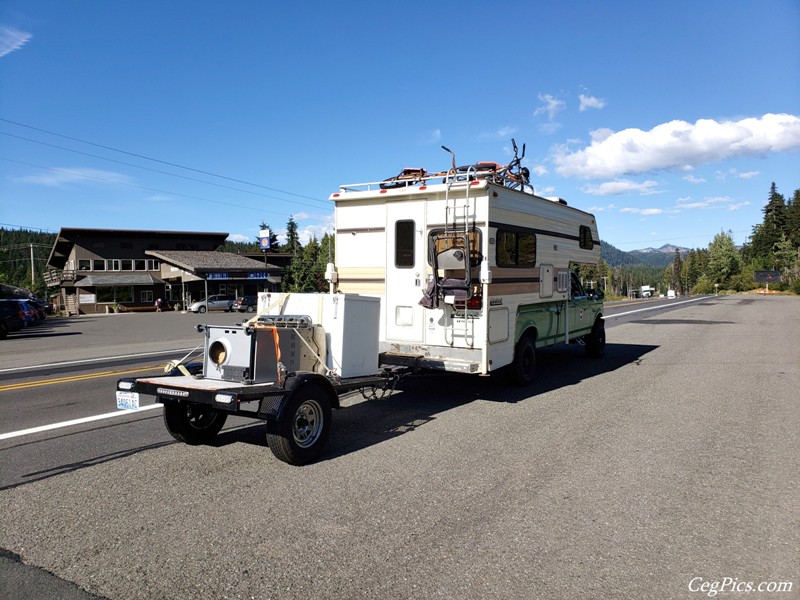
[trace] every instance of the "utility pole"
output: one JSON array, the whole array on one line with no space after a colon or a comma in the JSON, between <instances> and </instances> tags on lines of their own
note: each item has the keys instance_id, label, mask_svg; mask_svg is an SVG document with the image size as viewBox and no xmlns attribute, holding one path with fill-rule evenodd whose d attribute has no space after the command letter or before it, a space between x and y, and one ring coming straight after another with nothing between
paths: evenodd
<instances>
[{"instance_id":1,"label":"utility pole","mask_svg":"<svg viewBox=\"0 0 800 600\"><path fill-rule=\"evenodd\" d=\"M32 290L35 286L35 277L34 254L34 247L33 243L30 243L30 250L31 272L31 284Z\"/></svg>"}]
</instances>

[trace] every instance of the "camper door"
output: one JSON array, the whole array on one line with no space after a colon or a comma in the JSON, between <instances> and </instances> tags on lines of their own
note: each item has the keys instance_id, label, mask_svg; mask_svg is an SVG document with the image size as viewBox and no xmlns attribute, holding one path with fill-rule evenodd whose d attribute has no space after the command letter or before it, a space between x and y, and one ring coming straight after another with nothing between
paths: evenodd
<instances>
[{"instance_id":1,"label":"camper door","mask_svg":"<svg viewBox=\"0 0 800 600\"><path fill-rule=\"evenodd\" d=\"M387 216L386 291L385 303L386 309L385 320L386 341L423 342L425 310L419 303L426 286L426 256L427 248L425 214L425 200L387 202L386 212Z\"/></svg>"}]
</instances>

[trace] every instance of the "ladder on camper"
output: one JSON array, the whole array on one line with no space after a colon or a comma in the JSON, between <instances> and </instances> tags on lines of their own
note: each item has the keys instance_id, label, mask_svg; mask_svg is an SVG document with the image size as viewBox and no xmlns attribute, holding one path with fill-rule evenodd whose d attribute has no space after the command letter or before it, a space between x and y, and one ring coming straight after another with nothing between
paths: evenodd
<instances>
[{"instance_id":1,"label":"ladder on camper","mask_svg":"<svg viewBox=\"0 0 800 600\"><path fill-rule=\"evenodd\" d=\"M472 186L471 182L476 179L474 167L470 166L464 174L458 173L448 174L445 195L445 230L437 234L432 241L432 251L434 275L437 280L437 289L443 297L453 297L454 305L456 301L463 305L463 317L456 318L455 311L451 312L449 318L445 320L445 339L452 347L459 337L470 347L474 344L474 324L468 314L467 302L472 295L472 249L470 245L470 231L475 229L476 208L476 195L471 195ZM448 270L463 273L463 277L447 277ZM445 270L445 276L440 278L439 269ZM463 326L456 328L456 321Z\"/></svg>"}]
</instances>

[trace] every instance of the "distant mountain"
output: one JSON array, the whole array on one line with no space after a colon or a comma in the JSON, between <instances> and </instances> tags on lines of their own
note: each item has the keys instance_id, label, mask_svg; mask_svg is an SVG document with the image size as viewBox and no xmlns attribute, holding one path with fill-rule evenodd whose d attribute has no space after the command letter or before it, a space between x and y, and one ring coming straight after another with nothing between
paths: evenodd
<instances>
[{"instance_id":1,"label":"distant mountain","mask_svg":"<svg viewBox=\"0 0 800 600\"><path fill-rule=\"evenodd\" d=\"M666 268L674 259L675 248L680 248L682 256L689 250L669 244L667 244L657 249L651 248L626 252L619 249L610 244L601 241L601 259L611 267L624 266L643 265L653 267Z\"/></svg>"},{"instance_id":2,"label":"distant mountain","mask_svg":"<svg viewBox=\"0 0 800 600\"><path fill-rule=\"evenodd\" d=\"M677 246L670 244L665 244L659 248L653 248L651 247L643 249L631 251L631 252L642 253L662 253L669 254L674 256L675 250L680 250L682 255L688 253L689 249L684 247Z\"/></svg>"}]
</instances>

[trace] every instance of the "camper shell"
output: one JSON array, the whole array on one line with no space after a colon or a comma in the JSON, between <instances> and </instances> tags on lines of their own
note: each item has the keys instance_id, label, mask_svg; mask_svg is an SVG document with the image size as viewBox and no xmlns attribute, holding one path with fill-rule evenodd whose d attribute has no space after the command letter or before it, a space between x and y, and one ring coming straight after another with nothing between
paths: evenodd
<instances>
[{"instance_id":1,"label":"camper shell","mask_svg":"<svg viewBox=\"0 0 800 600\"><path fill-rule=\"evenodd\" d=\"M600 242L594 215L569 206L563 199L538 197L528 185L512 187L495 176L482 176L476 168L474 173L452 171L444 175L425 176L390 187L383 182L344 185L330 197L335 202L336 248L335 272L331 274L334 291L346 294L374 295L381 298L379 341L381 364L398 364L485 375L519 360L520 343L531 342L535 349L563 342L588 342L596 354L604 343L602 295L584 289L572 267L577 264L600 262Z\"/></svg>"}]
</instances>

